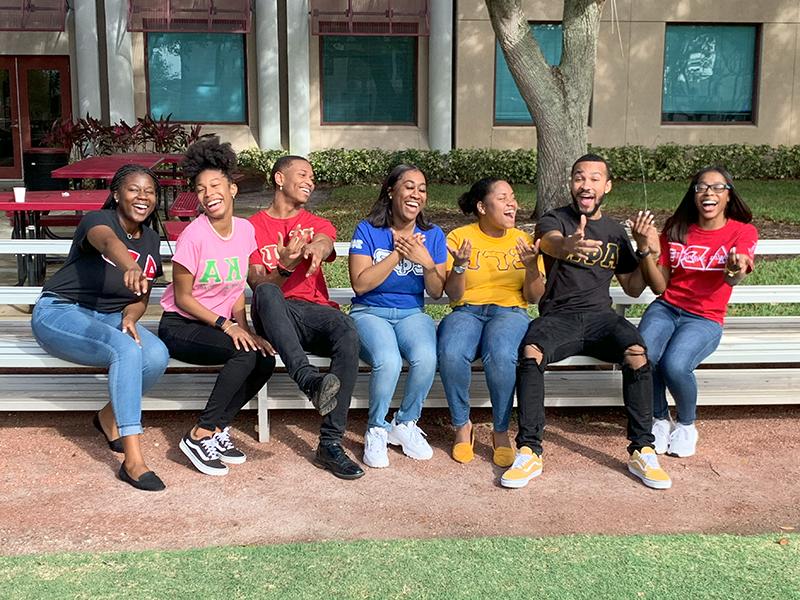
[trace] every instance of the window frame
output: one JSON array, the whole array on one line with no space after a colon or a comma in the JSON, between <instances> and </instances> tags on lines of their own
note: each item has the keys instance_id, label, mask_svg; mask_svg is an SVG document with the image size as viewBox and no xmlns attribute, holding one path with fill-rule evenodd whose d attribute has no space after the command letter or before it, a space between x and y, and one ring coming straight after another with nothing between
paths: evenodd
<instances>
[{"instance_id":1,"label":"window frame","mask_svg":"<svg viewBox=\"0 0 800 600\"><path fill-rule=\"evenodd\" d=\"M324 35L319 35L318 52L319 78L319 122L321 127L352 126L385 126L408 127L419 127L419 36L375 36L353 35L349 36L333 35ZM414 40L413 49L413 75L412 79L413 87L413 120L409 122L377 121L324 121L325 89L324 64L324 38L339 38L343 37L373 37L380 38L389 37L394 38L399 37L408 38Z\"/></svg>"},{"instance_id":2,"label":"window frame","mask_svg":"<svg viewBox=\"0 0 800 600\"><path fill-rule=\"evenodd\" d=\"M762 45L762 23L742 22L691 22L677 21L664 23L664 40L662 58L659 115L660 125L669 127L702 126L758 126L759 106L759 93L761 69ZM730 26L752 27L755 29L754 56L751 99L752 97L751 119L746 121L664 121L664 74L666 63L667 39L667 29L671 26L684 26L707 27Z\"/></svg>"},{"instance_id":3,"label":"window frame","mask_svg":"<svg viewBox=\"0 0 800 600\"><path fill-rule=\"evenodd\" d=\"M147 115L155 119L153 115L152 116L149 71L149 38L150 34L185 35L234 35L240 37L242 44L243 66L243 96L244 104L243 109L244 121L209 121L191 120L189 121L171 118L169 122L181 124L226 125L248 125L250 120L249 105L248 73L247 50L247 34L242 33L214 32L170 32L154 31L152 32L143 32L144 38L144 62L146 103Z\"/></svg>"}]
</instances>

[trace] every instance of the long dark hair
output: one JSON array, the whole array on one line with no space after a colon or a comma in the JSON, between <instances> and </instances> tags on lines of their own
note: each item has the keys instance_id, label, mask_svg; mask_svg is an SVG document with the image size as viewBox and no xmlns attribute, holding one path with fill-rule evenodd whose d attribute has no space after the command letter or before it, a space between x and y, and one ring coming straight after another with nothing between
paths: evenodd
<instances>
[{"instance_id":1,"label":"long dark hair","mask_svg":"<svg viewBox=\"0 0 800 600\"><path fill-rule=\"evenodd\" d=\"M690 183L687 191L679 205L671 217L666 221L664 228L668 241L686 244L686 236L690 225L698 223L699 219L699 214L695 200L696 194L694 187L705 173L715 172L721 175L729 186L729 199L725 211L725 217L749 224L752 220L752 212L735 188L730 173L722 166L716 165L703 168L695 174Z\"/></svg>"},{"instance_id":2,"label":"long dark hair","mask_svg":"<svg viewBox=\"0 0 800 600\"><path fill-rule=\"evenodd\" d=\"M126 164L119 168L114 175L110 184L110 193L102 208L116 210L119 205L114 194L119 192L126 177L135 174L144 174L152 179L154 187L157 201L154 209L150 215L143 221L143 225L150 227L158 232L158 222L157 218L158 206L158 200L160 197L160 185L158 178L152 170L143 166L134 164Z\"/></svg>"},{"instance_id":3,"label":"long dark hair","mask_svg":"<svg viewBox=\"0 0 800 600\"><path fill-rule=\"evenodd\" d=\"M478 217L477 203L483 200L491 191L494 185L501 180L496 178L486 177L475 182L468 191L462 194L458 199L458 205L462 212L466 215L472 214Z\"/></svg>"},{"instance_id":4,"label":"long dark hair","mask_svg":"<svg viewBox=\"0 0 800 600\"><path fill-rule=\"evenodd\" d=\"M382 184L378 198L372 207L366 219L371 225L377 228L390 228L393 224L393 214L392 201L390 197L390 193L397 181L406 173L412 171L417 171L421 173L426 180L425 174L418 166L401 164L394 167L390 172ZM427 220L423 209L417 214L416 221L416 226L420 229L424 231L431 229L433 225Z\"/></svg>"},{"instance_id":5,"label":"long dark hair","mask_svg":"<svg viewBox=\"0 0 800 600\"><path fill-rule=\"evenodd\" d=\"M230 143L220 143L219 136L213 136L194 143L187 150L181 165L183 172L193 186L198 175L208 169L219 170L231 183L237 166L237 158Z\"/></svg>"}]
</instances>

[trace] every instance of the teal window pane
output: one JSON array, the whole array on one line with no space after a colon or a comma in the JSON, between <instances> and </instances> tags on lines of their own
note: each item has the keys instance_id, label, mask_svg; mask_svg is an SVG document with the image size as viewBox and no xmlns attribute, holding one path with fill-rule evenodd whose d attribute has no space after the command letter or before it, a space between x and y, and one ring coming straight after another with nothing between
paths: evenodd
<instances>
[{"instance_id":1,"label":"teal window pane","mask_svg":"<svg viewBox=\"0 0 800 600\"><path fill-rule=\"evenodd\" d=\"M496 46L495 83L495 122L503 124L532 124L533 120L511 74L502 51L498 42ZM531 24L531 30L532 34L540 46L547 62L551 65L558 65L561 59L562 43L562 29L561 24Z\"/></svg>"},{"instance_id":2,"label":"teal window pane","mask_svg":"<svg viewBox=\"0 0 800 600\"><path fill-rule=\"evenodd\" d=\"M171 114L174 121L213 123L226 122L242 123L246 121L246 105L244 36L240 34L198 33L147 33L147 52L150 116L157 118Z\"/></svg>"},{"instance_id":3,"label":"teal window pane","mask_svg":"<svg viewBox=\"0 0 800 600\"><path fill-rule=\"evenodd\" d=\"M321 40L322 50L322 123L397 123L412 124L416 122L416 37L341 36L323 36Z\"/></svg>"},{"instance_id":4,"label":"teal window pane","mask_svg":"<svg viewBox=\"0 0 800 600\"><path fill-rule=\"evenodd\" d=\"M700 121L713 122L752 122L757 35L757 27L752 25L667 25L666 32L662 106L662 122Z\"/></svg>"}]
</instances>

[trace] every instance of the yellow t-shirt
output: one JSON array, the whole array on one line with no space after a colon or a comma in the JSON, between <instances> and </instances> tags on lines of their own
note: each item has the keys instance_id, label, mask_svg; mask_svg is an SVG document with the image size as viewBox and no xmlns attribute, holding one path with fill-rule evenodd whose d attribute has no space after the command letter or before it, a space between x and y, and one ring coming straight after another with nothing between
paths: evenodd
<instances>
[{"instance_id":1,"label":"yellow t-shirt","mask_svg":"<svg viewBox=\"0 0 800 600\"><path fill-rule=\"evenodd\" d=\"M522 291L525 275L525 267L518 258L516 248L518 237L532 244L532 238L529 234L517 228L510 229L500 238L494 238L483 233L476 222L456 229L449 233L446 241L448 248L455 250L467 239L471 240L472 252L465 276L465 291L463 297L457 302L451 303L452 306L493 304L506 307L518 307L527 308L528 304L524 299ZM447 271L453 268L453 257L448 252L447 263ZM542 272L541 256L538 267Z\"/></svg>"}]
</instances>

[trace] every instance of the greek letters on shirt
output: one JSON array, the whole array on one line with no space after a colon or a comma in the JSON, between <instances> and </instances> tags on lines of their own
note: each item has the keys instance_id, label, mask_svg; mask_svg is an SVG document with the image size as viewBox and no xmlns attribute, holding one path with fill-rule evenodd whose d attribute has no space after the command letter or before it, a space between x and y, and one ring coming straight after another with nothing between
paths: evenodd
<instances>
[{"instance_id":1,"label":"greek letters on shirt","mask_svg":"<svg viewBox=\"0 0 800 600\"><path fill-rule=\"evenodd\" d=\"M223 283L225 288L238 288L243 279L239 256L220 259L207 259L201 262L198 269L196 280L197 284L210 287L216 287ZM223 278L222 271L223 273L222 265L227 266L227 275Z\"/></svg>"},{"instance_id":2,"label":"greek letters on shirt","mask_svg":"<svg viewBox=\"0 0 800 600\"><path fill-rule=\"evenodd\" d=\"M578 264L585 265L591 267L599 264L602 268L614 271L617 265L619 256L619 245L612 242L607 242L587 256L589 257L584 259L572 254L567 256L565 260Z\"/></svg>"},{"instance_id":3,"label":"greek letters on shirt","mask_svg":"<svg viewBox=\"0 0 800 600\"><path fill-rule=\"evenodd\" d=\"M731 248L721 245L715 251L712 247L695 244L691 245L685 245L678 242L669 242L670 260L670 265L673 270L679 266L686 270L705 271L723 271ZM753 257L755 249L755 243L749 248L739 251Z\"/></svg>"},{"instance_id":4,"label":"greek letters on shirt","mask_svg":"<svg viewBox=\"0 0 800 600\"><path fill-rule=\"evenodd\" d=\"M146 278L151 281L155 279L157 270L154 258L148 254L143 268L143 272ZM134 261L138 263L141 254L132 249L128 248L128 252ZM106 262L115 267L117 266L116 264L104 255L101 255Z\"/></svg>"},{"instance_id":5,"label":"greek letters on shirt","mask_svg":"<svg viewBox=\"0 0 800 600\"><path fill-rule=\"evenodd\" d=\"M418 276L423 276L424 271L422 266L407 259L403 258L394 268L393 270L395 274L402 277L411 274ZM376 264L382 261L391 254L392 251L378 247L373 254L373 264ZM356 241L361 242L361 240L353 240Z\"/></svg>"},{"instance_id":6,"label":"greek letters on shirt","mask_svg":"<svg viewBox=\"0 0 800 600\"><path fill-rule=\"evenodd\" d=\"M263 264L271 270L275 269L279 260L278 248L278 244L268 244L261 247L259 251ZM284 245L288 244L288 241L300 235L305 243L310 243L313 239L315 233L314 226L300 229L291 229L288 235L288 239L284 239Z\"/></svg>"}]
</instances>

